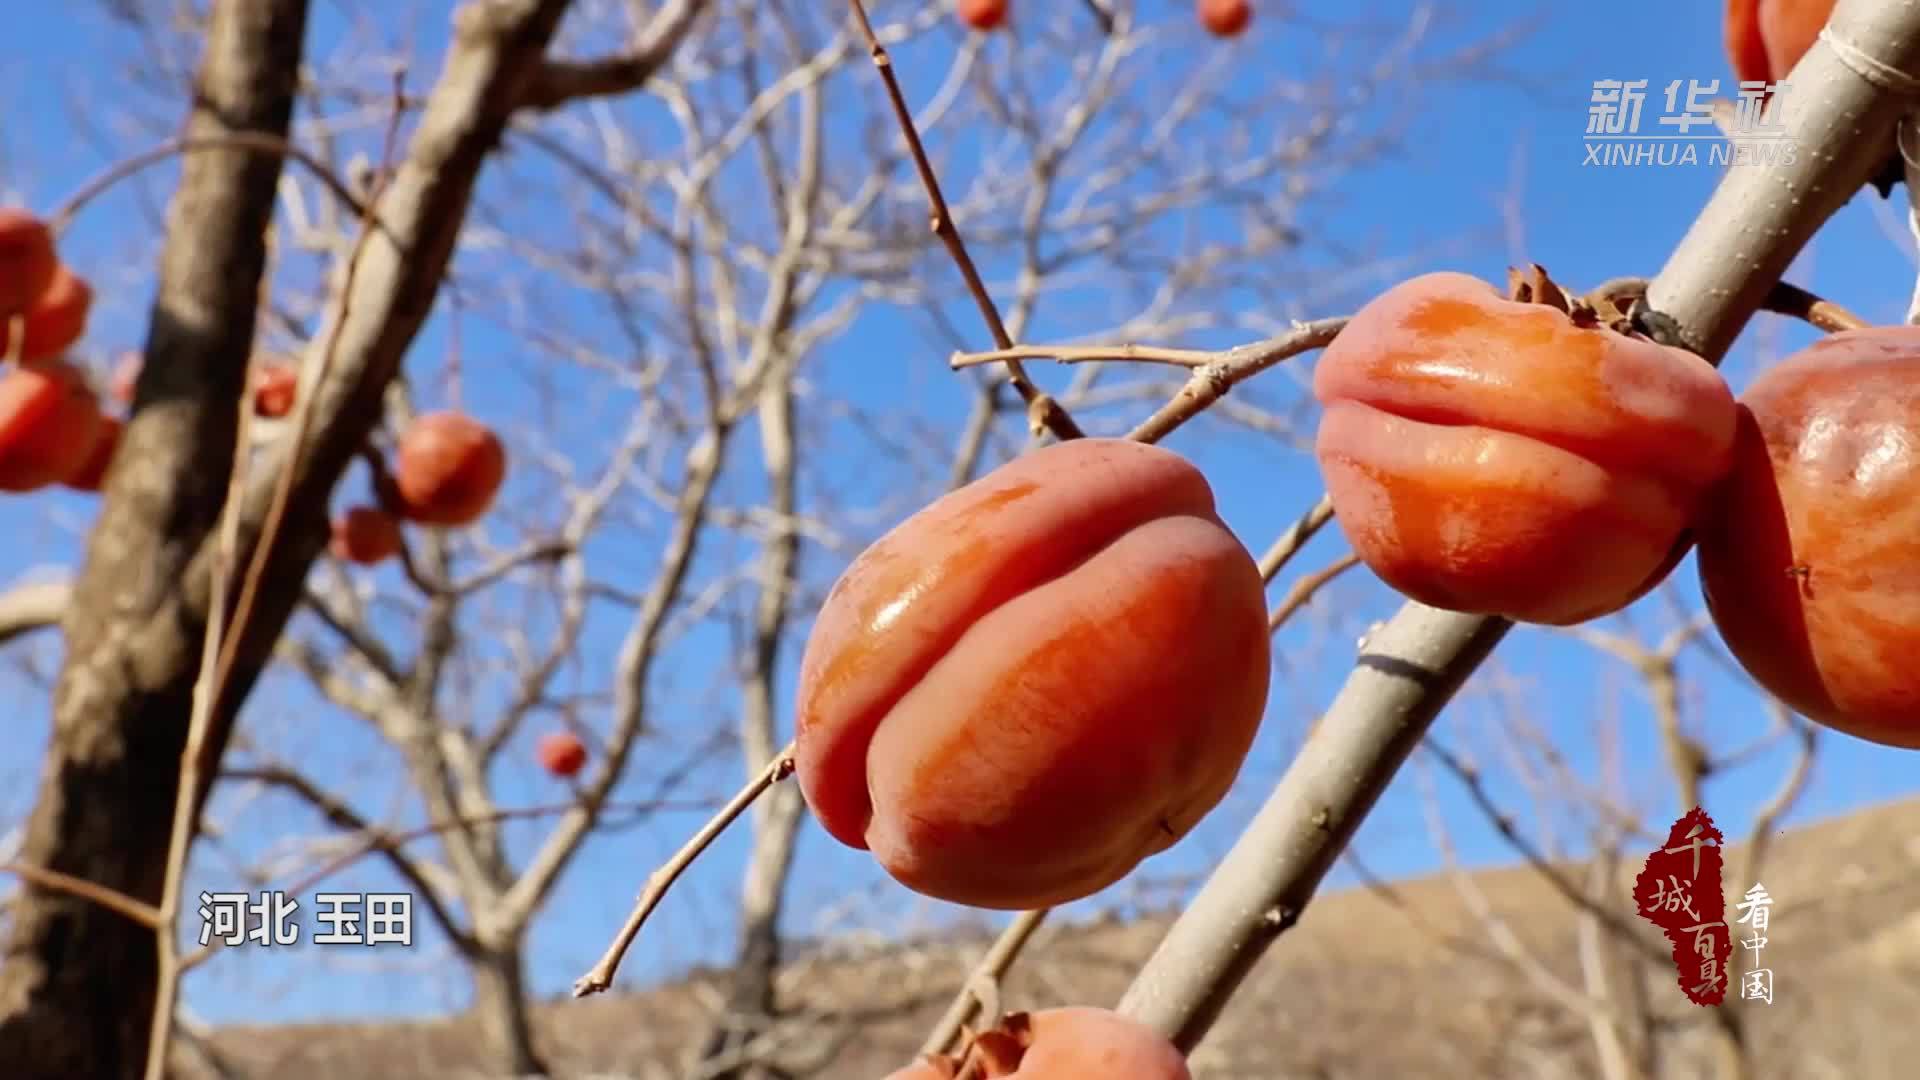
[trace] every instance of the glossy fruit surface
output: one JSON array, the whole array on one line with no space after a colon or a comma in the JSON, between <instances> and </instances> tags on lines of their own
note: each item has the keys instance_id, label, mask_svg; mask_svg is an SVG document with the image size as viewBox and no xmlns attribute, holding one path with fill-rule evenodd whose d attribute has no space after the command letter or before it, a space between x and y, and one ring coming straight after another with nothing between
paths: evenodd
<instances>
[{"instance_id":1,"label":"glossy fruit surface","mask_svg":"<svg viewBox=\"0 0 1920 1080\"><path fill-rule=\"evenodd\" d=\"M92 457L102 420L97 401L80 371L62 361L45 360L7 367L0 375L0 491L27 491L63 481L81 471Z\"/></svg>"},{"instance_id":2,"label":"glossy fruit surface","mask_svg":"<svg viewBox=\"0 0 1920 1080\"><path fill-rule=\"evenodd\" d=\"M1118 439L1080 439L1027 454L924 508L864 551L836 583L813 626L799 676L796 762L802 791L824 827L844 844L870 850L892 877L925 895L980 907L1015 909L1065 902L1095 893L1183 835L1225 796L1257 731L1268 689L1269 654L1263 586L1253 560L1217 517L1211 490L1199 470L1171 451Z\"/></svg>"},{"instance_id":3,"label":"glossy fruit surface","mask_svg":"<svg viewBox=\"0 0 1920 1080\"><path fill-rule=\"evenodd\" d=\"M490 506L504 479L506 464L505 450L493 432L472 418L454 411L425 414L411 423L399 438L394 475L405 518L426 524L450 526L468 525L483 515Z\"/></svg>"},{"instance_id":4,"label":"glossy fruit surface","mask_svg":"<svg viewBox=\"0 0 1920 1080\"><path fill-rule=\"evenodd\" d=\"M1436 273L1406 281L1364 307L1325 351L1314 374L1314 392L1325 408L1316 441L1316 455L1342 531L1369 568L1400 593L1433 606L1544 624L1572 624L1619 610L1664 579L1687 549L1686 531L1707 489L1730 465L1736 410L1732 394L1713 367L1693 354L1574 318L1556 305L1505 299L1486 283L1462 274Z\"/></svg>"},{"instance_id":5,"label":"glossy fruit surface","mask_svg":"<svg viewBox=\"0 0 1920 1080\"><path fill-rule=\"evenodd\" d=\"M1812 720L1870 741L1920 749L1920 327L1881 327L1829 336L1768 370L1745 392L1735 463L1698 528L1700 574L1707 603L1723 639L1748 673L1775 697Z\"/></svg>"},{"instance_id":6,"label":"glossy fruit surface","mask_svg":"<svg viewBox=\"0 0 1920 1080\"><path fill-rule=\"evenodd\" d=\"M1250 23L1253 9L1249 0L1198 0L1197 11L1199 20L1209 32L1222 37L1235 37L1244 32Z\"/></svg>"},{"instance_id":7,"label":"glossy fruit surface","mask_svg":"<svg viewBox=\"0 0 1920 1080\"><path fill-rule=\"evenodd\" d=\"M1101 1008L1069 1007L1009 1015L999 1026L978 1036L971 1054L982 1064L981 1077L989 1080L1191 1080L1191 1073L1179 1049L1159 1034L1133 1020ZM960 1056L950 1055L924 1060L891 1074L886 1080L950 1080L959 1074Z\"/></svg>"},{"instance_id":8,"label":"glossy fruit surface","mask_svg":"<svg viewBox=\"0 0 1920 1080\"><path fill-rule=\"evenodd\" d=\"M583 742L571 732L561 731L550 733L542 737L537 747L537 755L541 766L554 776L564 778L577 774L587 761L587 751Z\"/></svg>"},{"instance_id":9,"label":"glossy fruit surface","mask_svg":"<svg viewBox=\"0 0 1920 1080\"><path fill-rule=\"evenodd\" d=\"M386 511L370 506L355 506L347 510L332 522L329 550L334 557L361 565L375 565L397 554L402 546L402 538L398 522Z\"/></svg>"}]
</instances>

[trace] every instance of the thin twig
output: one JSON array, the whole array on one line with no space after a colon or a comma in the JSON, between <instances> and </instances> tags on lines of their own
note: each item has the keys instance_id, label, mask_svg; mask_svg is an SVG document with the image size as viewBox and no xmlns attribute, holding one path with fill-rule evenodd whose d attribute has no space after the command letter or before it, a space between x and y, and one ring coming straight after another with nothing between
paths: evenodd
<instances>
[{"instance_id":1,"label":"thin twig","mask_svg":"<svg viewBox=\"0 0 1920 1080\"><path fill-rule=\"evenodd\" d=\"M1303 576L1294 583L1287 594L1269 615L1269 632L1275 632L1302 607L1313 599L1319 590L1336 578L1359 563L1359 556L1350 553L1321 570Z\"/></svg>"},{"instance_id":2,"label":"thin twig","mask_svg":"<svg viewBox=\"0 0 1920 1080\"><path fill-rule=\"evenodd\" d=\"M1219 354L1216 361L1197 368L1186 385L1164 406L1130 433L1129 438L1144 442L1156 442L1222 398L1235 386L1256 374L1294 356L1330 344L1347 323L1345 316L1296 324L1288 331L1265 340L1229 349Z\"/></svg>"},{"instance_id":3,"label":"thin twig","mask_svg":"<svg viewBox=\"0 0 1920 1080\"><path fill-rule=\"evenodd\" d=\"M982 1006L980 987L985 983L997 986L1050 912L1050 907L1023 912L1005 928L971 973L965 985L922 1045L920 1054L937 1055L948 1052L964 1027L972 1021Z\"/></svg>"},{"instance_id":4,"label":"thin twig","mask_svg":"<svg viewBox=\"0 0 1920 1080\"><path fill-rule=\"evenodd\" d=\"M1171 348L1128 343L1112 345L1068 346L1018 345L1012 347L976 352L954 352L949 362L951 369L958 370L987 364L1026 359L1048 359L1067 364L1102 361L1119 362L1157 363L1189 368L1197 368L1221 359L1222 353L1214 350Z\"/></svg>"},{"instance_id":5,"label":"thin twig","mask_svg":"<svg viewBox=\"0 0 1920 1080\"><path fill-rule=\"evenodd\" d=\"M1014 344L958 231L893 70L891 58L874 31L862 0L849 2L887 92L929 202L931 228L942 241L959 270L998 348L1011 349ZM1035 386L1018 360L1005 360L1009 380L1026 404L1034 431L1047 430L1062 441L1081 437L1083 433L1061 405Z\"/></svg>"},{"instance_id":6,"label":"thin twig","mask_svg":"<svg viewBox=\"0 0 1920 1080\"><path fill-rule=\"evenodd\" d=\"M766 768L746 785L670 859L649 877L629 917L606 952L590 971L575 982L572 993L576 998L607 991L625 954L645 922L686 868L772 785L788 777L793 771L793 745L789 744L775 756Z\"/></svg>"},{"instance_id":7,"label":"thin twig","mask_svg":"<svg viewBox=\"0 0 1920 1080\"><path fill-rule=\"evenodd\" d=\"M1270 583L1307 542L1334 517L1334 512L1330 497L1323 495L1319 501L1281 535L1259 561L1259 567L1263 581Z\"/></svg>"},{"instance_id":8,"label":"thin twig","mask_svg":"<svg viewBox=\"0 0 1920 1080\"><path fill-rule=\"evenodd\" d=\"M333 173L326 164L285 138L261 132L233 132L215 136L183 137L174 138L111 165L87 180L48 216L49 226L57 234L63 232L75 217L88 203L133 174L175 156L207 150L249 150L257 153L278 155L303 165L340 201L364 220L369 213L369 205L363 205L345 181Z\"/></svg>"},{"instance_id":9,"label":"thin twig","mask_svg":"<svg viewBox=\"0 0 1920 1080\"><path fill-rule=\"evenodd\" d=\"M90 901L148 927L159 928L161 915L158 909L126 894L62 872L16 861L0 864L0 873L11 873L44 890L66 893Z\"/></svg>"}]
</instances>

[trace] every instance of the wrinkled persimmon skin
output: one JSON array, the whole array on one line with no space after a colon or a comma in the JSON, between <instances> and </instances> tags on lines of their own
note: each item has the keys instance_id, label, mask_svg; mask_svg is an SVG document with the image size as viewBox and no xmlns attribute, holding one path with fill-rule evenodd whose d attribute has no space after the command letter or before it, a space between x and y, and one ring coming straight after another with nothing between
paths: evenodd
<instances>
[{"instance_id":1,"label":"wrinkled persimmon skin","mask_svg":"<svg viewBox=\"0 0 1920 1080\"><path fill-rule=\"evenodd\" d=\"M1832 14L1836 0L1728 0L1724 24L1725 43L1736 75L1742 81L1778 82L1784 78L1813 45Z\"/></svg>"},{"instance_id":2,"label":"wrinkled persimmon skin","mask_svg":"<svg viewBox=\"0 0 1920 1080\"><path fill-rule=\"evenodd\" d=\"M1270 663L1262 583L1253 560L1217 517L1210 487L1199 471L1171 451L1123 440L1083 438L1030 453L929 505L864 551L835 585L814 625L802 664L797 704L796 771L807 801L831 836L870 852L897 881L924 895L984 908L1021 909L1067 902L1099 891L1184 834L1226 794L1251 744L1266 702Z\"/></svg>"},{"instance_id":3,"label":"wrinkled persimmon skin","mask_svg":"<svg viewBox=\"0 0 1920 1080\"><path fill-rule=\"evenodd\" d=\"M1011 1027L986 1032L976 1054L983 1064L984 1080L1189 1080L1192 1074L1184 1057L1170 1041L1143 1025L1106 1009L1069 1006L1010 1017ZM885 1080L951 1080L957 1073L958 1060L950 1055L946 1060L923 1060L891 1074Z\"/></svg>"},{"instance_id":4,"label":"wrinkled persimmon skin","mask_svg":"<svg viewBox=\"0 0 1920 1080\"><path fill-rule=\"evenodd\" d=\"M82 472L90 461L102 426L97 401L80 372L63 361L49 360L9 367L0 373L0 491L25 492L66 480Z\"/></svg>"},{"instance_id":5,"label":"wrinkled persimmon skin","mask_svg":"<svg viewBox=\"0 0 1920 1080\"><path fill-rule=\"evenodd\" d=\"M1882 327L1831 335L1767 371L1742 395L1743 414L1733 470L1709 507L1698 530L1700 574L1705 598L1723 639L1748 673L1778 699L1812 720L1872 742L1920 749L1920 327Z\"/></svg>"},{"instance_id":6,"label":"wrinkled persimmon skin","mask_svg":"<svg viewBox=\"0 0 1920 1080\"><path fill-rule=\"evenodd\" d=\"M1685 553L1688 525L1708 489L1729 467L1736 411L1733 395L1713 367L1692 354L1597 327L1583 328L1552 307L1506 300L1484 282L1463 274L1436 273L1409 280L1364 307L1325 351L1315 371L1314 392L1325 408L1315 451L1342 530L1360 558L1386 583L1413 599L1441 608L1552 625L1570 625L1617 611L1657 585Z\"/></svg>"}]
</instances>

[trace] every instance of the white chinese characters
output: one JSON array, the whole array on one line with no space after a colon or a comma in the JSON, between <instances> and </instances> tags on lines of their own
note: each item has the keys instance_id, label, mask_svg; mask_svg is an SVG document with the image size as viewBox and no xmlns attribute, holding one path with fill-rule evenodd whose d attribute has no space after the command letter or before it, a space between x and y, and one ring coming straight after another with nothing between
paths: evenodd
<instances>
[{"instance_id":1,"label":"white chinese characters","mask_svg":"<svg viewBox=\"0 0 1920 1080\"><path fill-rule=\"evenodd\" d=\"M202 891L199 898L200 931L198 939L202 947L217 942L231 947L249 944L289 946L299 942L300 924L294 918L303 905L283 891L264 891L257 894ZM411 895L403 893L320 893L313 899L320 928L311 938L311 944L412 945Z\"/></svg>"}]
</instances>

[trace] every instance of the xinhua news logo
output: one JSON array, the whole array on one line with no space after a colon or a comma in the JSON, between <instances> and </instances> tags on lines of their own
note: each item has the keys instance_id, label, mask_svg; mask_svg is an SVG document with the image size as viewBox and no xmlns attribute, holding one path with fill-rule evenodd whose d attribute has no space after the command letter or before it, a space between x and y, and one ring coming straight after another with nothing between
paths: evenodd
<instances>
[{"instance_id":1,"label":"xinhua news logo","mask_svg":"<svg viewBox=\"0 0 1920 1080\"><path fill-rule=\"evenodd\" d=\"M1722 1006L1730 985L1736 977L1740 999L1773 1004L1773 970L1762 965L1761 954L1767 943L1773 900L1762 883L1755 882L1735 908L1739 916L1730 922L1726 917L1722 870L1723 835L1703 809L1696 807L1673 823L1665 844L1650 854L1632 890L1640 916L1662 930L1670 943L1679 986L1688 1000L1699 1006ZM1739 942L1750 958L1744 968L1736 968L1732 948L1739 926L1748 931Z\"/></svg>"},{"instance_id":2,"label":"xinhua news logo","mask_svg":"<svg viewBox=\"0 0 1920 1080\"><path fill-rule=\"evenodd\" d=\"M290 946L299 944L301 901L281 891L266 891L255 894L236 892L201 892L199 896L200 943L203 947L217 940L230 947L248 944ZM318 927L309 941L317 945L412 945L412 896L405 893L320 893L313 897L313 914Z\"/></svg>"},{"instance_id":3,"label":"xinhua news logo","mask_svg":"<svg viewBox=\"0 0 1920 1080\"><path fill-rule=\"evenodd\" d=\"M1797 159L1798 145L1786 132L1785 115L1791 88L1788 83L1740 82L1731 87L1737 96L1730 100L1719 98L1721 80L1672 80L1649 101L1649 79L1593 81L1584 147L1584 166L1620 167L1710 165L1792 165ZM1642 129L1648 113L1656 113Z\"/></svg>"}]
</instances>

